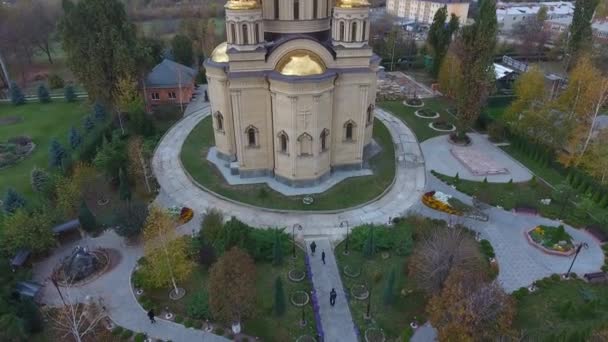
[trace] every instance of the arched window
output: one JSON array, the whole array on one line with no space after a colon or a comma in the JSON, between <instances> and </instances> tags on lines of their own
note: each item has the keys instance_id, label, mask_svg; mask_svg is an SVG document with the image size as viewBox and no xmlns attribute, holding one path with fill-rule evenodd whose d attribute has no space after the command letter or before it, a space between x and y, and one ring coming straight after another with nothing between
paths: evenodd
<instances>
[{"instance_id":1,"label":"arched window","mask_svg":"<svg viewBox=\"0 0 608 342\"><path fill-rule=\"evenodd\" d=\"M275 0L274 3L274 15L275 19L279 19L279 6L280 0Z\"/></svg>"},{"instance_id":2,"label":"arched window","mask_svg":"<svg viewBox=\"0 0 608 342\"><path fill-rule=\"evenodd\" d=\"M248 31L248 27L247 24L243 24L242 27L243 39L243 43L244 45L248 45L249 43Z\"/></svg>"},{"instance_id":3,"label":"arched window","mask_svg":"<svg viewBox=\"0 0 608 342\"><path fill-rule=\"evenodd\" d=\"M345 31L345 25L343 21L341 21L339 27L339 39L340 41L344 41Z\"/></svg>"},{"instance_id":4,"label":"arched window","mask_svg":"<svg viewBox=\"0 0 608 342\"><path fill-rule=\"evenodd\" d=\"M367 25L367 21L364 20L362 24L362 40L365 41L367 39L366 34Z\"/></svg>"},{"instance_id":5,"label":"arched window","mask_svg":"<svg viewBox=\"0 0 608 342\"><path fill-rule=\"evenodd\" d=\"M353 141L355 137L354 136L354 130L356 126L356 124L351 119L344 124L344 140L347 141Z\"/></svg>"},{"instance_id":6,"label":"arched window","mask_svg":"<svg viewBox=\"0 0 608 342\"><path fill-rule=\"evenodd\" d=\"M279 151L283 153L288 153L288 138L287 134L283 131L281 131L278 136L279 140Z\"/></svg>"},{"instance_id":7,"label":"arched window","mask_svg":"<svg viewBox=\"0 0 608 342\"><path fill-rule=\"evenodd\" d=\"M236 28L234 23L231 23L230 25L230 29L231 39L230 43L236 43Z\"/></svg>"},{"instance_id":8,"label":"arched window","mask_svg":"<svg viewBox=\"0 0 608 342\"><path fill-rule=\"evenodd\" d=\"M328 142L327 140L329 136L329 131L328 129L324 129L321 133L320 137L321 145L321 150L322 152L327 150L328 148Z\"/></svg>"},{"instance_id":9,"label":"arched window","mask_svg":"<svg viewBox=\"0 0 608 342\"><path fill-rule=\"evenodd\" d=\"M247 145L250 147L257 147L258 145L258 141L257 143L258 137L258 129L253 126L248 126L245 132L246 134L247 141Z\"/></svg>"},{"instance_id":10,"label":"arched window","mask_svg":"<svg viewBox=\"0 0 608 342\"><path fill-rule=\"evenodd\" d=\"M223 115L220 113L222 112L217 111L215 115L216 123L216 128L218 131L222 131L224 130L223 123Z\"/></svg>"},{"instance_id":11,"label":"arched window","mask_svg":"<svg viewBox=\"0 0 608 342\"><path fill-rule=\"evenodd\" d=\"M299 155L302 156L308 156L312 155L312 137L307 133L303 133L298 139L298 140L300 147Z\"/></svg>"},{"instance_id":12,"label":"arched window","mask_svg":"<svg viewBox=\"0 0 608 342\"><path fill-rule=\"evenodd\" d=\"M318 5L318 0L313 0L313 19L317 19Z\"/></svg>"},{"instance_id":13,"label":"arched window","mask_svg":"<svg viewBox=\"0 0 608 342\"><path fill-rule=\"evenodd\" d=\"M351 35L351 41L357 41L357 22L352 22Z\"/></svg>"},{"instance_id":14,"label":"arched window","mask_svg":"<svg viewBox=\"0 0 608 342\"><path fill-rule=\"evenodd\" d=\"M299 19L299 0L294 0L293 4L294 8L293 7L294 15L294 19L297 20Z\"/></svg>"},{"instance_id":15,"label":"arched window","mask_svg":"<svg viewBox=\"0 0 608 342\"><path fill-rule=\"evenodd\" d=\"M255 25L255 31L254 36L255 34L255 39L254 44L256 44L260 43L259 29L259 25L257 22Z\"/></svg>"}]
</instances>

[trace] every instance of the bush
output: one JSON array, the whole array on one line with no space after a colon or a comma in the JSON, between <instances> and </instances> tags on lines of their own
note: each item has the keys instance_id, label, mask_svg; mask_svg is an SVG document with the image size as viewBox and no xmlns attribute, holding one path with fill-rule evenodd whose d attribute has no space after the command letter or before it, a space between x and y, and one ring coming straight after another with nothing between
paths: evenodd
<instances>
[{"instance_id":1,"label":"bush","mask_svg":"<svg viewBox=\"0 0 608 342\"><path fill-rule=\"evenodd\" d=\"M112 330L112 335L117 336L121 335L124 329L122 327L118 326L116 327Z\"/></svg>"},{"instance_id":2,"label":"bush","mask_svg":"<svg viewBox=\"0 0 608 342\"><path fill-rule=\"evenodd\" d=\"M25 103L26 102L25 97L20 88L17 84L16 82L11 82L10 88L9 90L11 102L14 105L20 105Z\"/></svg>"},{"instance_id":3,"label":"bush","mask_svg":"<svg viewBox=\"0 0 608 342\"><path fill-rule=\"evenodd\" d=\"M367 240L371 230L373 230L373 246L375 250L382 251L392 251L399 248L400 252L412 250L411 249L413 243L411 230L408 223L401 223L393 227L389 227L382 225L364 225L353 228L349 238L349 244L350 248L363 252Z\"/></svg>"},{"instance_id":4,"label":"bush","mask_svg":"<svg viewBox=\"0 0 608 342\"><path fill-rule=\"evenodd\" d=\"M488 125L488 133L490 141L495 142L499 142L504 140L506 135L506 130L504 125L500 122L495 121Z\"/></svg>"},{"instance_id":5,"label":"bush","mask_svg":"<svg viewBox=\"0 0 608 342\"><path fill-rule=\"evenodd\" d=\"M484 239L480 241L480 247L481 251L486 257L491 258L495 258L495 253L493 248L491 244L488 240Z\"/></svg>"},{"instance_id":6,"label":"bush","mask_svg":"<svg viewBox=\"0 0 608 342\"><path fill-rule=\"evenodd\" d=\"M48 79L49 87L52 89L56 89L63 88L65 83L64 81L59 75L55 74L51 74Z\"/></svg>"},{"instance_id":7,"label":"bush","mask_svg":"<svg viewBox=\"0 0 608 342\"><path fill-rule=\"evenodd\" d=\"M64 98L66 102L75 102L77 99L77 97L75 93L74 88L72 85L67 85L64 89Z\"/></svg>"},{"instance_id":8,"label":"bush","mask_svg":"<svg viewBox=\"0 0 608 342\"><path fill-rule=\"evenodd\" d=\"M189 318L185 320L184 325L186 328L190 328L193 327L193 321Z\"/></svg>"},{"instance_id":9,"label":"bush","mask_svg":"<svg viewBox=\"0 0 608 342\"><path fill-rule=\"evenodd\" d=\"M123 339L128 339L132 337L133 335L133 331L127 329L122 332L121 337Z\"/></svg>"},{"instance_id":10,"label":"bush","mask_svg":"<svg viewBox=\"0 0 608 342\"><path fill-rule=\"evenodd\" d=\"M518 300L519 300L528 295L529 294L529 290L525 287L522 287L512 293L513 297Z\"/></svg>"},{"instance_id":11,"label":"bush","mask_svg":"<svg viewBox=\"0 0 608 342\"><path fill-rule=\"evenodd\" d=\"M175 321L176 323L180 323L181 324L184 320L184 318L182 316L178 315L175 316Z\"/></svg>"},{"instance_id":12,"label":"bush","mask_svg":"<svg viewBox=\"0 0 608 342\"><path fill-rule=\"evenodd\" d=\"M551 275L550 278L553 282L557 282L560 281L561 278L560 275L554 273L554 274Z\"/></svg>"},{"instance_id":13,"label":"bush","mask_svg":"<svg viewBox=\"0 0 608 342\"><path fill-rule=\"evenodd\" d=\"M409 326L407 326L402 333L401 337L403 342L409 342L410 340L413 335L413 329Z\"/></svg>"},{"instance_id":14,"label":"bush","mask_svg":"<svg viewBox=\"0 0 608 342\"><path fill-rule=\"evenodd\" d=\"M40 85L38 88L37 92L38 94L38 98L41 103L47 103L51 102L50 94L44 85Z\"/></svg>"},{"instance_id":15,"label":"bush","mask_svg":"<svg viewBox=\"0 0 608 342\"><path fill-rule=\"evenodd\" d=\"M209 303L208 294L206 290L200 290L193 295L188 303L186 308L188 316L197 319L210 319Z\"/></svg>"},{"instance_id":16,"label":"bush","mask_svg":"<svg viewBox=\"0 0 608 342\"><path fill-rule=\"evenodd\" d=\"M137 333L134 338L134 341L137 342L144 342L147 336L143 333Z\"/></svg>"},{"instance_id":17,"label":"bush","mask_svg":"<svg viewBox=\"0 0 608 342\"><path fill-rule=\"evenodd\" d=\"M195 329L202 329L203 325L203 322L201 321L195 321L193 326L194 326Z\"/></svg>"}]
</instances>

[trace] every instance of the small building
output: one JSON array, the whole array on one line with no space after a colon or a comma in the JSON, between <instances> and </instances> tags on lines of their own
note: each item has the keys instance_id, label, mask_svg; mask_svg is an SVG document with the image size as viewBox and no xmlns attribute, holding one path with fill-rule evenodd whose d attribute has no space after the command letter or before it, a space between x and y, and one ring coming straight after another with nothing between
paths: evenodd
<instances>
[{"instance_id":1,"label":"small building","mask_svg":"<svg viewBox=\"0 0 608 342\"><path fill-rule=\"evenodd\" d=\"M448 14L448 21L452 13L458 16L461 25L464 25L467 21L469 5L469 0L387 0L386 4L387 12L400 18L405 18L420 23L430 25L433 21L434 15L441 7L446 7Z\"/></svg>"},{"instance_id":2,"label":"small building","mask_svg":"<svg viewBox=\"0 0 608 342\"><path fill-rule=\"evenodd\" d=\"M561 35L568 32L573 19L572 15L559 18L546 20L544 23L543 30L548 33L551 41L557 41ZM592 22L592 35L595 43L600 44L608 44L608 21L604 20L596 20Z\"/></svg>"},{"instance_id":3,"label":"small building","mask_svg":"<svg viewBox=\"0 0 608 342\"><path fill-rule=\"evenodd\" d=\"M165 59L153 68L151 72L147 75L143 88L145 95L147 111L151 111L155 106L172 104L179 105L187 104L191 101L194 91L197 71L194 69L175 62L168 59Z\"/></svg>"},{"instance_id":4,"label":"small building","mask_svg":"<svg viewBox=\"0 0 608 342\"><path fill-rule=\"evenodd\" d=\"M565 17L572 16L574 12L574 3L565 1L555 1L553 2L535 2L525 3L517 2L513 3L509 2L498 2L496 11L497 19L500 31L505 32L511 31L521 24L536 17L541 7L547 7L547 19L550 20Z\"/></svg>"}]
</instances>

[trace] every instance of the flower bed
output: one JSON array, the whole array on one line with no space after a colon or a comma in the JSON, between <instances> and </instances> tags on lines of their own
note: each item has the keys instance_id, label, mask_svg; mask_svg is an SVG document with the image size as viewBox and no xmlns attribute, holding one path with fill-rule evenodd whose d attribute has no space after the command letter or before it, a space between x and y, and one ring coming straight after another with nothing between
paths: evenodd
<instances>
[{"instance_id":1,"label":"flower bed","mask_svg":"<svg viewBox=\"0 0 608 342\"><path fill-rule=\"evenodd\" d=\"M8 139L8 141L0 144L0 169L14 165L32 153L35 147L35 145L30 137L24 136L19 136Z\"/></svg>"},{"instance_id":2,"label":"flower bed","mask_svg":"<svg viewBox=\"0 0 608 342\"><path fill-rule=\"evenodd\" d=\"M415 115L421 118L430 119L435 119L440 117L439 113L435 111L425 109L422 109L415 111Z\"/></svg>"},{"instance_id":3,"label":"flower bed","mask_svg":"<svg viewBox=\"0 0 608 342\"><path fill-rule=\"evenodd\" d=\"M456 127L452 124L446 121L441 119L438 119L429 124L429 128L442 132L451 132L455 131Z\"/></svg>"},{"instance_id":4,"label":"flower bed","mask_svg":"<svg viewBox=\"0 0 608 342\"><path fill-rule=\"evenodd\" d=\"M288 272L288 276L289 280L295 282L299 282L303 281L306 276L306 273L302 270L297 269L293 269Z\"/></svg>"},{"instance_id":5,"label":"flower bed","mask_svg":"<svg viewBox=\"0 0 608 342\"><path fill-rule=\"evenodd\" d=\"M415 98L410 98L403 101L403 104L410 107L420 107L424 106L424 102L419 98L417 97L413 97Z\"/></svg>"},{"instance_id":6,"label":"flower bed","mask_svg":"<svg viewBox=\"0 0 608 342\"><path fill-rule=\"evenodd\" d=\"M540 225L530 230L526 233L529 242L533 245L547 253L558 255L565 255L565 256L573 254L575 250L572 238L565 230L565 228L561 225L557 227Z\"/></svg>"},{"instance_id":7,"label":"flower bed","mask_svg":"<svg viewBox=\"0 0 608 342\"><path fill-rule=\"evenodd\" d=\"M431 191L426 193L422 197L422 203L428 207L432 209L454 215L462 216L462 212L459 211L450 205L449 202L451 196L437 191Z\"/></svg>"},{"instance_id":8,"label":"flower bed","mask_svg":"<svg viewBox=\"0 0 608 342\"><path fill-rule=\"evenodd\" d=\"M297 307L301 307L306 305L309 301L309 295L304 291L296 291L290 296L290 300L293 305Z\"/></svg>"},{"instance_id":9,"label":"flower bed","mask_svg":"<svg viewBox=\"0 0 608 342\"><path fill-rule=\"evenodd\" d=\"M369 292L366 286L362 284L356 284L351 287L351 295L356 299L360 300L364 300L368 298L369 296Z\"/></svg>"}]
</instances>

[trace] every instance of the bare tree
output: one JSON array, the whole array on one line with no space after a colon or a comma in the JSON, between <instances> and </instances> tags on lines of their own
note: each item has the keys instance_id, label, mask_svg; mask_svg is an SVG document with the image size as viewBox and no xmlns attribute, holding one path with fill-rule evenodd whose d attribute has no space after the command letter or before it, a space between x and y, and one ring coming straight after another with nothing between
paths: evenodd
<instances>
[{"instance_id":1,"label":"bare tree","mask_svg":"<svg viewBox=\"0 0 608 342\"><path fill-rule=\"evenodd\" d=\"M408 264L409 273L417 282L418 286L428 291L433 294L438 293L442 288L452 269L458 268L466 272L477 272L481 267L481 262L482 258L475 240L462 228L436 228L429 235L425 236L414 250Z\"/></svg>"},{"instance_id":2,"label":"bare tree","mask_svg":"<svg viewBox=\"0 0 608 342\"><path fill-rule=\"evenodd\" d=\"M46 317L55 329L61 334L63 338L70 336L77 342L82 342L84 338L91 335L103 320L106 316L105 309L102 304L87 296L84 303L78 302L72 295L73 289L72 284L68 284L62 291L55 280L52 281L57 290L62 300L63 306L46 311Z\"/></svg>"}]
</instances>

